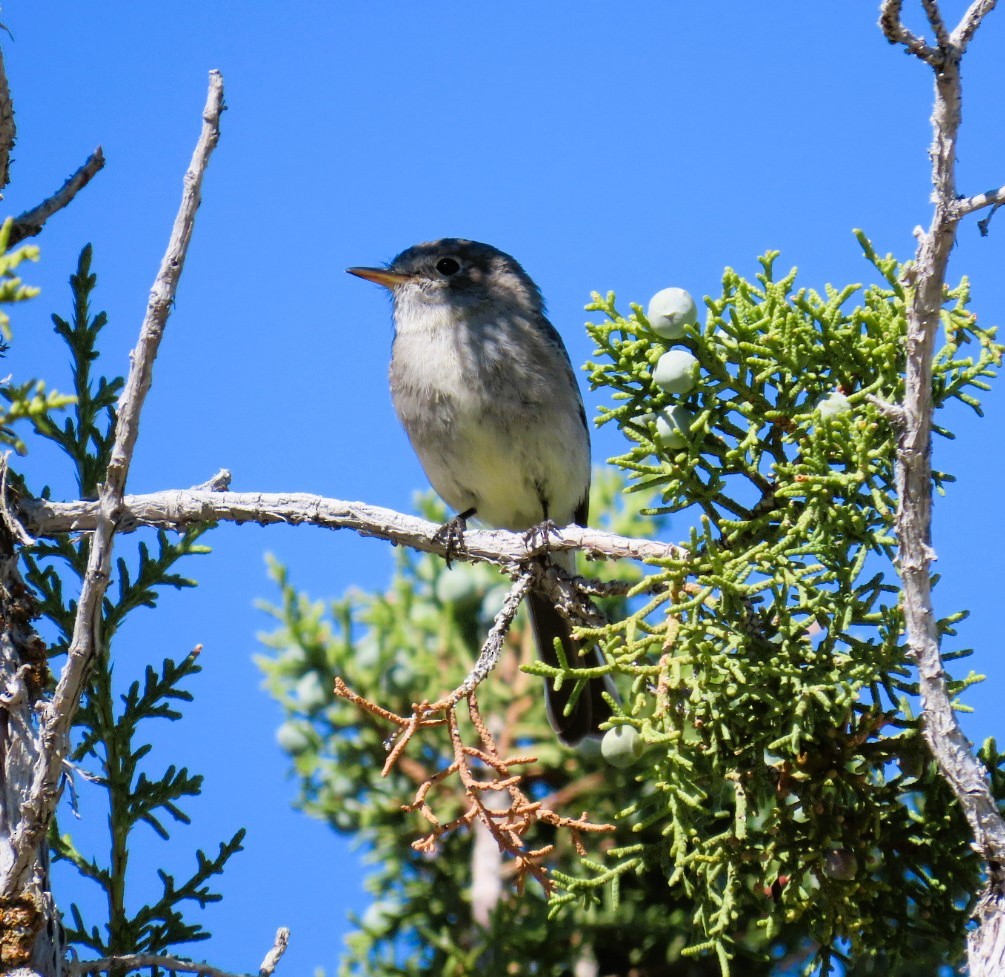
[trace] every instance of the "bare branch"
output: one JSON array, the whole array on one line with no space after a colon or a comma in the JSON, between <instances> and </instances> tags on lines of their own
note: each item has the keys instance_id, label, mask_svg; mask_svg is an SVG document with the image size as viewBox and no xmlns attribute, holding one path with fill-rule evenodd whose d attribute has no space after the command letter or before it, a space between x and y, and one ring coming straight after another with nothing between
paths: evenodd
<instances>
[{"instance_id":1,"label":"bare branch","mask_svg":"<svg viewBox=\"0 0 1005 977\"><path fill-rule=\"evenodd\" d=\"M144 526L180 531L191 526L219 522L298 525L309 524L330 529L350 529L364 536L374 537L446 557L446 543L437 524L385 508L302 493L243 493L212 491L201 488L125 496L121 503L118 532L129 532ZM546 551L582 550L591 559L632 559L650 563L686 557L686 550L673 544L621 536L585 527L569 526L550 533L546 543L529 543L524 534L497 530L469 530L464 533L465 548L452 554L456 560L490 563L511 571ZM28 531L45 537L66 532L94 531L98 524L100 503L95 501L54 502L43 498L22 501L16 512Z\"/></svg>"},{"instance_id":2,"label":"bare branch","mask_svg":"<svg viewBox=\"0 0 1005 977\"><path fill-rule=\"evenodd\" d=\"M227 469L220 469L214 476L205 482L193 487L196 490L206 490L216 492L224 492L228 491L232 480L232 473Z\"/></svg>"},{"instance_id":3,"label":"bare branch","mask_svg":"<svg viewBox=\"0 0 1005 977\"><path fill-rule=\"evenodd\" d=\"M164 955L150 954L128 954L94 960L72 962L66 966L70 974L77 975L109 973L113 971L122 972L151 968L202 975L202 977L243 977L243 975L232 974L207 964Z\"/></svg>"},{"instance_id":4,"label":"bare branch","mask_svg":"<svg viewBox=\"0 0 1005 977\"><path fill-rule=\"evenodd\" d=\"M80 190L87 185L96 173L104 166L105 161L100 145L88 158L64 183L55 193L35 207L23 213L14 220L9 239L9 248L14 246L24 239L40 234L47 219L68 205Z\"/></svg>"},{"instance_id":5,"label":"bare branch","mask_svg":"<svg viewBox=\"0 0 1005 977\"><path fill-rule=\"evenodd\" d=\"M509 590L501 608L497 614L476 661L466 679L449 695L430 707L434 710L454 705L471 694L477 687L495 668L502 654L506 636L524 598L534 582L534 574L526 573L518 578Z\"/></svg>"},{"instance_id":6,"label":"bare branch","mask_svg":"<svg viewBox=\"0 0 1005 977\"><path fill-rule=\"evenodd\" d=\"M947 51L951 42L950 37L938 5L938 0L921 0L924 9L935 36L938 47L943 52Z\"/></svg>"},{"instance_id":7,"label":"bare branch","mask_svg":"<svg viewBox=\"0 0 1005 977\"><path fill-rule=\"evenodd\" d=\"M934 65L938 62L940 55L938 49L930 46L903 25L902 18L902 0L883 0L879 24L888 41L892 44L902 44L909 53L913 54L930 65Z\"/></svg>"},{"instance_id":8,"label":"bare branch","mask_svg":"<svg viewBox=\"0 0 1005 977\"><path fill-rule=\"evenodd\" d=\"M277 931L273 946L269 950L264 959L259 971L259 977L271 977L288 947L290 936L290 929L281 926Z\"/></svg>"},{"instance_id":9,"label":"bare branch","mask_svg":"<svg viewBox=\"0 0 1005 977\"><path fill-rule=\"evenodd\" d=\"M973 832L977 847L989 862L1005 863L1005 826L988 786L988 775L962 731L952 707L940 653L938 631L931 595L931 474L930 455L933 345L940 315L949 256L956 238L955 147L960 121L961 86L958 61L947 61L937 75L932 150L935 209L930 229L921 236L914 265L916 283L908 310L907 357L903 426L899 434L897 490L899 502L897 520L899 546L898 567L902 580L908 644L918 665L926 739L942 771L954 789Z\"/></svg>"},{"instance_id":10,"label":"bare branch","mask_svg":"<svg viewBox=\"0 0 1005 977\"><path fill-rule=\"evenodd\" d=\"M36 541L29 536L11 510L8 492L8 477L10 452L9 451L0 456L0 521L15 542L22 546L32 546Z\"/></svg>"},{"instance_id":11,"label":"bare branch","mask_svg":"<svg viewBox=\"0 0 1005 977\"><path fill-rule=\"evenodd\" d=\"M966 50L970 41L984 18L997 5L997 0L974 0L951 35L951 42L960 57Z\"/></svg>"},{"instance_id":12,"label":"bare branch","mask_svg":"<svg viewBox=\"0 0 1005 977\"><path fill-rule=\"evenodd\" d=\"M82 975L132 971L147 968L200 975L204 977L245 977L221 970L206 963L201 963L167 955L141 953L116 956L94 960L75 961L66 965L69 973L78 977ZM266 956L259 971L259 977L271 977L288 945L290 931L284 927L277 931L275 941Z\"/></svg>"},{"instance_id":13,"label":"bare branch","mask_svg":"<svg viewBox=\"0 0 1005 977\"><path fill-rule=\"evenodd\" d=\"M1000 892L990 888L982 897L972 914L972 918L978 925L968 933L968 949L969 977L999 977L1005 970L1005 900Z\"/></svg>"},{"instance_id":14,"label":"bare branch","mask_svg":"<svg viewBox=\"0 0 1005 977\"><path fill-rule=\"evenodd\" d=\"M1002 203L995 203L992 207L987 216L983 219L978 221L977 223L981 236L987 236L989 233L989 228L991 220L996 212L1002 205Z\"/></svg>"},{"instance_id":15,"label":"bare branch","mask_svg":"<svg viewBox=\"0 0 1005 977\"><path fill-rule=\"evenodd\" d=\"M931 561L932 485L931 455L933 354L943 301L949 257L956 240L958 223L968 204L957 199L955 177L956 145L961 119L961 54L983 16L994 4L974 3L951 38L947 39L935 0L922 0L942 48L938 60L926 59L935 71L935 102L932 116L933 134L931 150L934 211L929 228L919 234L907 319L905 389L897 435L897 498L898 571L901 577L907 645L918 669L923 736L945 780L949 783L970 826L975 846L985 860L989 874L988 890L981 904L985 911L969 943L972 975L1000 973L1005 954L1000 938L1005 900L1005 824L990 790L988 772L960 727L944 671L937 620L932 601ZM900 2L885 0L881 25L887 38L907 44L900 35Z\"/></svg>"},{"instance_id":16,"label":"bare branch","mask_svg":"<svg viewBox=\"0 0 1005 977\"><path fill-rule=\"evenodd\" d=\"M954 208L956 217L960 218L981 209L990 206L996 207L1005 202L1005 185L968 198L962 198L955 201Z\"/></svg>"},{"instance_id":17,"label":"bare branch","mask_svg":"<svg viewBox=\"0 0 1005 977\"><path fill-rule=\"evenodd\" d=\"M904 410L900 405L887 402L874 395L868 394L866 399L875 406L876 406L880 413L896 432L902 431L904 424Z\"/></svg>"},{"instance_id":18,"label":"bare branch","mask_svg":"<svg viewBox=\"0 0 1005 977\"><path fill-rule=\"evenodd\" d=\"M884 34L890 43L903 45L908 51L938 70L946 59L958 60L965 52L972 38L983 19L997 4L997 0L974 0L951 34L947 29L938 4L938 0L920 0L935 35L936 43L934 47L905 27L902 20L902 0L883 0L879 24Z\"/></svg>"},{"instance_id":19,"label":"bare branch","mask_svg":"<svg viewBox=\"0 0 1005 977\"><path fill-rule=\"evenodd\" d=\"M121 517L124 488L138 432L141 408L152 381L152 368L181 275L198 205L203 174L219 137L220 117L224 107L222 75L210 72L209 92L203 115L202 131L185 178L182 200L166 252L156 277L119 407L112 452L97 506L96 523L67 657L52 699L43 708L40 724L40 754L30 795L11 845L17 854L12 867L0 882L0 895L11 896L19 890L33 850L48 826L59 792L59 782L71 724L78 706L89 664L100 646L101 606L112 564L113 537Z\"/></svg>"}]
</instances>

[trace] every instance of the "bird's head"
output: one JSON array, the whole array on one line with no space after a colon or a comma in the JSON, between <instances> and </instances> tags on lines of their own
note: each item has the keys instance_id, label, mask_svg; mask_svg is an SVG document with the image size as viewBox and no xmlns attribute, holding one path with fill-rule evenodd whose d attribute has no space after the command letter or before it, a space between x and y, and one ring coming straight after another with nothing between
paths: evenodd
<instances>
[{"instance_id":1,"label":"bird's head","mask_svg":"<svg viewBox=\"0 0 1005 977\"><path fill-rule=\"evenodd\" d=\"M385 267L354 267L347 269L349 273L381 285L390 291L396 308L414 303L437 306L445 304L465 311L484 306L509 308L532 314L543 315L543 301L539 289L514 258L490 245L459 238L446 238L416 245L402 252Z\"/></svg>"}]
</instances>

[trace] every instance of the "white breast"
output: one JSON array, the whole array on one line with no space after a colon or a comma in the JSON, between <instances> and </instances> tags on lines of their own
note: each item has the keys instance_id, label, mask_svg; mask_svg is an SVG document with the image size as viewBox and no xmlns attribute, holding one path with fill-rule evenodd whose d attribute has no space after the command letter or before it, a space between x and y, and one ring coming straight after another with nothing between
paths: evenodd
<instances>
[{"instance_id":1,"label":"white breast","mask_svg":"<svg viewBox=\"0 0 1005 977\"><path fill-rule=\"evenodd\" d=\"M397 329L390 372L392 394L396 409L435 491L455 510L477 509L477 519L493 527L519 529L535 525L547 515L558 523L570 523L589 486L589 443L579 413L579 394L567 381L564 362L552 347L525 351L496 341L496 353L490 372L465 346L463 329L450 306L418 301L406 304L399 299L396 315ZM554 384L541 384L541 357L556 358ZM535 376L520 364L533 356Z\"/></svg>"}]
</instances>

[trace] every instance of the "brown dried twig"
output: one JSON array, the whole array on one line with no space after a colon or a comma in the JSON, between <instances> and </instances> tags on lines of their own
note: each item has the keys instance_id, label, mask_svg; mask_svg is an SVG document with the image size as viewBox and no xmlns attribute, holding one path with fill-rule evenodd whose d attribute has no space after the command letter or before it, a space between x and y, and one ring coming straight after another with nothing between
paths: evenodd
<instances>
[{"instance_id":1,"label":"brown dried twig","mask_svg":"<svg viewBox=\"0 0 1005 977\"><path fill-rule=\"evenodd\" d=\"M447 726L453 754L451 763L427 777L418 787L411 803L403 806L404 811L418 813L433 826L429 833L412 843L416 851L433 852L442 837L464 827L472 828L477 821L490 833L502 852L512 857L517 886L521 889L528 876L535 878L548 893L553 888L542 860L553 850L553 844L530 850L524 840L538 823L569 832L578 851L583 852L582 834L614 831L614 825L590 823L585 813L579 818L563 817L542 802L532 802L521 787L523 776L513 770L537 763L536 757L529 755L506 756L481 715L475 694L478 686L498 664L508 632L520 604L539 574L527 569L515 580L468 676L453 690L433 703L426 700L413 704L411 715L401 716L352 691L341 678L335 678L335 693L369 714L398 727L381 774L386 777L404 758L403 753L415 735L426 728ZM430 794L456 778L464 797L464 811L447 822L441 822L429 802ZM458 716L458 704L466 700L468 713L477 738L477 746L465 743ZM494 806L501 794L509 800L503 808Z\"/></svg>"},{"instance_id":2,"label":"brown dried twig","mask_svg":"<svg viewBox=\"0 0 1005 977\"><path fill-rule=\"evenodd\" d=\"M419 811L433 826L433 830L412 844L418 851L432 852L443 836L463 826L471 827L477 820L487 829L502 851L512 858L517 887L521 890L528 876L535 878L549 894L553 887L542 860L555 848L550 844L533 850L526 846L525 839L535 825L542 823L557 829L569 830L578 852L586 853L580 836L585 833L606 833L614 830L614 825L590 823L585 812L580 818L563 817L540 802L533 802L521 788L522 776L512 773L512 768L534 764L537 758L531 756L503 757L478 708L476 697L473 691L465 696L471 721L477 733L480 746L465 745L462 738L455 705L448 708L447 717L454 757L451 764L420 787L412 804L404 806L406 811ZM457 774L468 803L466 810L447 824L441 824L427 803L428 794L453 773ZM485 796L508 794L508 806L501 809L491 806ZM493 772L496 777L482 780L476 768Z\"/></svg>"}]
</instances>

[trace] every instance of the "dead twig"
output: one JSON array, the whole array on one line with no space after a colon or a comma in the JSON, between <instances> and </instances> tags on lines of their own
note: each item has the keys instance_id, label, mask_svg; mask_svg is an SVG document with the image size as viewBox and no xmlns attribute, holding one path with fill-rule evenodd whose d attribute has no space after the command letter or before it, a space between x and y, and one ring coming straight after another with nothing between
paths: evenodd
<instances>
[{"instance_id":1,"label":"dead twig","mask_svg":"<svg viewBox=\"0 0 1005 977\"><path fill-rule=\"evenodd\" d=\"M75 961L66 965L68 972L76 977L84 975L116 972L121 973L142 969L163 970L171 972L196 974L205 977L243 977L206 964L167 955L142 953L114 956L95 960ZM284 927L278 930L273 945L266 955L258 972L259 977L271 977L288 946L290 931Z\"/></svg>"},{"instance_id":2,"label":"dead twig","mask_svg":"<svg viewBox=\"0 0 1005 977\"><path fill-rule=\"evenodd\" d=\"M14 219L10 234L8 246L13 247L26 238L39 235L49 217L69 205L80 190L84 188L104 165L105 161L101 147L97 147L87 159L64 183L58 190L35 207L23 213Z\"/></svg>"},{"instance_id":3,"label":"dead twig","mask_svg":"<svg viewBox=\"0 0 1005 977\"><path fill-rule=\"evenodd\" d=\"M89 665L101 645L101 607L112 564L113 537L121 517L124 489L138 432L141 409L152 381L152 368L172 305L184 264L200 198L202 179L219 135L220 118L224 107L222 75L214 71L211 75L201 134L185 177L182 199L166 252L154 283L129 373L119 404L113 447L97 505L96 524L67 655L54 695L41 712L39 737L40 749L29 798L22 809L20 822L12 835L13 863L0 882L0 896L11 897L20 890L34 850L47 828L57 800L69 731L79 703Z\"/></svg>"},{"instance_id":4,"label":"dead twig","mask_svg":"<svg viewBox=\"0 0 1005 977\"><path fill-rule=\"evenodd\" d=\"M381 539L421 551L446 556L446 545L438 524L382 507L302 493L271 493L219 491L217 484L190 489L171 490L141 495L126 495L122 500L119 532L130 532L144 526L180 531L188 527L220 522L303 525L352 530L363 536ZM548 552L581 551L590 559L631 559L649 563L686 558L688 552L676 544L621 536L588 527L566 526L537 546L527 541L526 534L497 530L466 530L464 550L453 555L460 562L487 562L515 575L532 558ZM18 504L17 515L27 530L38 537L96 530L100 503L86 499L59 503L46 499L23 499Z\"/></svg>"},{"instance_id":5,"label":"dead twig","mask_svg":"<svg viewBox=\"0 0 1005 977\"><path fill-rule=\"evenodd\" d=\"M512 586L469 675L454 690L432 703L427 700L413 704L411 716L400 716L352 691L340 677L335 680L335 694L368 713L398 727L381 775L387 776L404 758L404 752L415 735L431 727L448 727L453 760L420 783L412 801L403 810L419 813L433 828L429 833L412 843L417 851L432 852L443 837L461 828L480 824L496 842L500 851L512 858L513 874L520 889L528 876L536 879L548 893L553 888L543 861L553 846L530 849L525 840L536 824L546 824L556 829L569 832L576 849L583 852L582 834L614 831L613 825L590 823L585 812L581 818L565 818L540 802L533 802L521 788L522 775L513 770L537 764L536 757L528 755L505 756L481 715L477 704L476 689L499 663L506 636L522 600L536 580L537 574L524 570ZM431 793L445 787L456 776L464 798L464 811L445 823L438 818L429 800ZM478 745L465 744L457 713L458 704L465 700ZM498 808L500 796L509 802Z\"/></svg>"},{"instance_id":6,"label":"dead twig","mask_svg":"<svg viewBox=\"0 0 1005 977\"><path fill-rule=\"evenodd\" d=\"M923 735L943 777L953 790L989 873L988 888L980 904L979 926L969 934L970 973L974 976L1005 973L1005 824L989 786L988 772L959 725L944 671L937 620L932 601L932 472L931 468L932 380L934 345L944 298L947 268L961 216L983 206L996 204L999 192L961 199L956 188L956 146L961 120L962 86L960 69L962 56L983 17L995 7L995 0L975 0L952 32L946 31L937 0L921 0L937 40L934 48L922 44L902 26L900 0L884 0L880 24L889 41L901 43L933 68L935 85L931 149L934 212L927 230L919 229L907 316L905 390L899 416L896 478L897 498L898 571L901 578L907 646L918 669Z\"/></svg>"}]
</instances>

